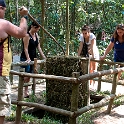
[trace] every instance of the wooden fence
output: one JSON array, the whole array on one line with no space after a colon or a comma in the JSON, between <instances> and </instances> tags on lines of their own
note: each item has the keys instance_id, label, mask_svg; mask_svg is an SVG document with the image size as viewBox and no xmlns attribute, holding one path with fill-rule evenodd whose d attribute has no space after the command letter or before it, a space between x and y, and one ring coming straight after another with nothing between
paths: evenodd
<instances>
[{"instance_id":1,"label":"wooden fence","mask_svg":"<svg viewBox=\"0 0 124 124\"><path fill-rule=\"evenodd\" d=\"M109 114L111 111L112 106L114 99L116 96L117 77L118 73L124 71L124 68L116 68L102 71L102 65L108 63L106 64L114 65L118 65L124 66L124 64L122 63L116 63L104 61L92 60L90 61L95 61L99 63L100 64L98 72L90 73L92 74L79 75L79 72L73 72L73 77L69 77L50 75L40 74L36 74L21 72L19 72L11 70L10 74L11 73L13 75L17 75L19 76L18 93L18 97L17 101L12 101L12 105L13 104L17 105L16 116L17 114L15 122L16 124L20 124L21 119L22 107L23 106L34 107L59 114L61 114L69 117L69 124L76 124L76 118L82 114L92 109L98 108L103 106L107 104L105 103L108 103L107 113ZM23 81L25 76L27 77L31 77L35 79L46 79L63 81L66 83L73 83L71 99L71 107L70 111L65 110L58 108L53 107L42 104L35 103L29 102L24 102L23 99L23 86L24 82ZM100 91L101 87L102 76L107 75L111 75L111 74L115 75L113 77L111 93L110 95L106 95L100 102L88 105L79 109L78 106L78 97L77 97L79 93L79 85L87 80L90 80L98 77L98 86L97 90ZM25 65L25 63L17 63L14 65ZM38 63L43 63L46 61L44 61L39 62L38 60ZM33 61L32 64L34 63Z\"/></svg>"}]
</instances>

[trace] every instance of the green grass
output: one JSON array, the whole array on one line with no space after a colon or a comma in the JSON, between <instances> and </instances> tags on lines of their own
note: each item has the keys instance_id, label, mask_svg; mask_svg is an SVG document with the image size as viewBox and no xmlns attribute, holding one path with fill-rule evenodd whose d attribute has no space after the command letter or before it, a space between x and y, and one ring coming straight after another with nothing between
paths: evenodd
<instances>
[{"instance_id":1,"label":"green grass","mask_svg":"<svg viewBox=\"0 0 124 124\"><path fill-rule=\"evenodd\" d=\"M22 113L21 122L26 122L28 124L61 124L61 122L59 121L57 121L52 118L50 118L46 116L41 119L39 119L36 117L35 117L32 115ZM12 111L10 116L5 118L7 119L5 120L10 121L15 121L16 115L16 108L15 110L16 106L17 105L12 105Z\"/></svg>"},{"instance_id":2,"label":"green grass","mask_svg":"<svg viewBox=\"0 0 124 124\"><path fill-rule=\"evenodd\" d=\"M92 109L91 111L86 112L80 116L78 118L78 124L94 124L91 118L94 114L95 113Z\"/></svg>"},{"instance_id":3,"label":"green grass","mask_svg":"<svg viewBox=\"0 0 124 124\"><path fill-rule=\"evenodd\" d=\"M116 106L119 106L124 104L124 95L120 96L120 97L115 99L113 104Z\"/></svg>"}]
</instances>

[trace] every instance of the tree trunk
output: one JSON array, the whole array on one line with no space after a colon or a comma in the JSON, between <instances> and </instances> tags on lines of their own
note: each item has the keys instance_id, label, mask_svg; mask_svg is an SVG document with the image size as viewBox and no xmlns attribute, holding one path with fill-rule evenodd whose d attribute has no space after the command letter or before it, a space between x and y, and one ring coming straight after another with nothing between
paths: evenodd
<instances>
[{"instance_id":1,"label":"tree trunk","mask_svg":"<svg viewBox=\"0 0 124 124\"><path fill-rule=\"evenodd\" d=\"M69 55L69 45L70 37L69 24L69 0L66 0L66 55Z\"/></svg>"}]
</instances>

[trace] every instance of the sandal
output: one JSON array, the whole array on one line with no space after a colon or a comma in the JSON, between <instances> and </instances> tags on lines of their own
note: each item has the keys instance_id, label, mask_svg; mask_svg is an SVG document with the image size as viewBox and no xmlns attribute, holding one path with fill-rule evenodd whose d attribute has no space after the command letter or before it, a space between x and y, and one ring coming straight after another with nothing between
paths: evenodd
<instances>
[{"instance_id":1,"label":"sandal","mask_svg":"<svg viewBox=\"0 0 124 124\"><path fill-rule=\"evenodd\" d=\"M23 98L29 98L29 95L28 95Z\"/></svg>"}]
</instances>

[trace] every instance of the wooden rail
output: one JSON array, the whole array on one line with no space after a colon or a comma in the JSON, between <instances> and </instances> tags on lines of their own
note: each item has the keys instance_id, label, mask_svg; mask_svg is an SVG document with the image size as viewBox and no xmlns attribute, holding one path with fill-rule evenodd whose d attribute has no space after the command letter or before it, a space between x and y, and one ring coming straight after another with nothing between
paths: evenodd
<instances>
[{"instance_id":1,"label":"wooden rail","mask_svg":"<svg viewBox=\"0 0 124 124\"><path fill-rule=\"evenodd\" d=\"M31 74L22 72L18 72L11 70L10 73L14 75L18 75L20 80L19 79L18 90L18 100L16 101L12 101L12 104L16 104L17 105L16 118L16 124L20 124L21 116L21 111L22 111L21 107L24 106L34 107L41 108L44 110L53 112L59 114L60 114L71 117L69 119L69 124L75 124L77 123L76 118L80 115L92 109L101 107L107 104L108 104L107 112L110 113L111 111L112 106L114 99L116 96L116 95L117 77L118 73L124 71L124 67L122 68L118 68L101 71L95 72L90 74L86 74L81 76L79 76L78 72L73 73L73 77L56 76L54 75L36 74ZM71 104L71 109L70 111L64 110L61 109L36 103L26 102L22 101L23 95L23 78L26 76L34 78L43 79L57 80L61 80L65 82L66 83L73 83L72 91ZM83 107L79 109L78 108L78 101L77 97L79 92L78 91L79 85L82 83L84 83L84 81L94 79L92 78L100 77L100 78L105 75L111 75L109 74L114 74L112 85L112 87L111 94L106 96L100 102ZM110 64L117 64L115 63L107 62ZM96 61L100 63L102 62L100 61ZM101 83L101 80L98 81ZM95 61L94 59L93 61ZM104 64L103 62L102 64ZM118 64L120 64L119 62Z\"/></svg>"}]
</instances>

